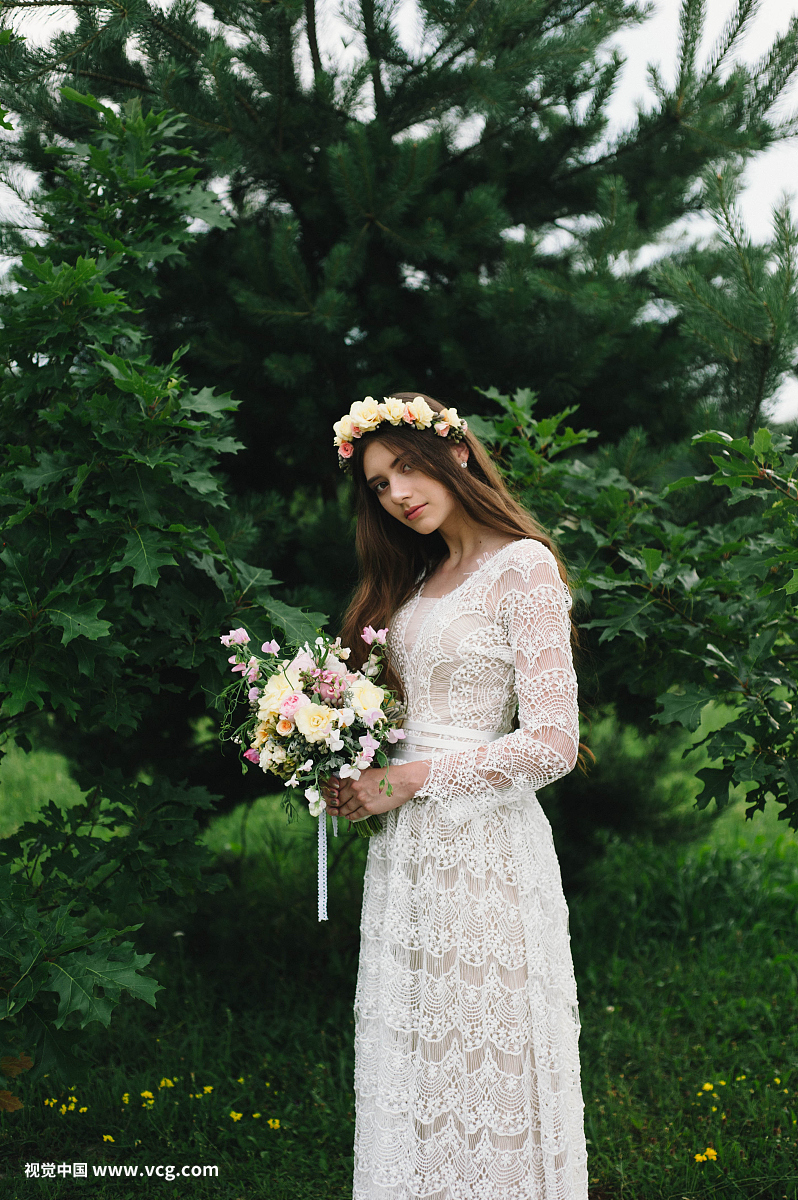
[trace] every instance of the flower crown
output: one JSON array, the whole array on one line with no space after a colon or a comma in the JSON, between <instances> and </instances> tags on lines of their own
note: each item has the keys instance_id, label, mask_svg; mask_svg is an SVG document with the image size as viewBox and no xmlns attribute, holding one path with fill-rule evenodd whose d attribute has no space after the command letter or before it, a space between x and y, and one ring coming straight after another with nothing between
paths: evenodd
<instances>
[{"instance_id":1,"label":"flower crown","mask_svg":"<svg viewBox=\"0 0 798 1200\"><path fill-rule=\"evenodd\" d=\"M461 442L467 431L467 422L459 417L454 407L435 412L420 395L408 402L395 397L386 397L379 404L370 396L352 404L349 414L345 415L333 425L335 435L334 444L338 449L339 467L346 471L350 470L350 460L354 451L353 440L377 429L380 424L387 422L394 426L406 424L421 430L432 427L437 436L447 437L453 442Z\"/></svg>"}]
</instances>

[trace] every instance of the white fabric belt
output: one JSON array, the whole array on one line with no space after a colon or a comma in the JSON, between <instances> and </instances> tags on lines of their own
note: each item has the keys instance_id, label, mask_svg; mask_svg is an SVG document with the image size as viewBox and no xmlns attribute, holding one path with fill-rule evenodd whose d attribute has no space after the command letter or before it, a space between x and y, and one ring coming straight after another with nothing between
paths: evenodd
<instances>
[{"instance_id":1,"label":"white fabric belt","mask_svg":"<svg viewBox=\"0 0 798 1200\"><path fill-rule=\"evenodd\" d=\"M497 740L505 735L500 732L494 732L450 725L440 725L424 723L416 721L409 721L404 724L405 743L397 743L395 750L400 752L404 744L448 750L460 750L485 744Z\"/></svg>"}]
</instances>

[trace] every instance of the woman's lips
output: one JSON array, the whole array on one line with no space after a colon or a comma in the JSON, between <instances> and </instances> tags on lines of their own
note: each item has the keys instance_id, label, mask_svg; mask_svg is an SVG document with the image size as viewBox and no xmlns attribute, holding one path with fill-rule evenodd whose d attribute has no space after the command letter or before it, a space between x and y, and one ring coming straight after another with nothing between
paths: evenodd
<instances>
[{"instance_id":1,"label":"woman's lips","mask_svg":"<svg viewBox=\"0 0 798 1200\"><path fill-rule=\"evenodd\" d=\"M426 506L426 504L421 504L410 509L405 512L405 516L407 520L413 520Z\"/></svg>"}]
</instances>

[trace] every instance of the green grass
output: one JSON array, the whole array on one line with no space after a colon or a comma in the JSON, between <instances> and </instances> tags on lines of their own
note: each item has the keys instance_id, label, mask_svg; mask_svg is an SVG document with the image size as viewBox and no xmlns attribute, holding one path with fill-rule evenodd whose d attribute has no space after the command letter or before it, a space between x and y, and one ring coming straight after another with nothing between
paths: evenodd
<instances>
[{"instance_id":1,"label":"green grass","mask_svg":"<svg viewBox=\"0 0 798 1200\"><path fill-rule=\"evenodd\" d=\"M84 1188L99 1197L141 1196L143 1188L167 1197L290 1200L335 1200L351 1196L353 1108L352 1081L352 1011L364 845L352 835L333 843L329 923L315 922L315 824L306 819L288 828L277 798L265 798L245 817L241 810L214 820L206 838L232 881L226 892L204 899L195 914L164 906L150 912L138 937L142 949L157 950L153 968L166 987L155 1011L137 1002L122 1003L108 1032L97 1029L88 1046L90 1070L74 1091L17 1081L24 1109L0 1115L0 1165L4 1197L71 1197ZM725 1200L734 1197L798 1200L798 843L768 812L745 824L741 801L707 828L704 842L688 847L611 844L571 900L572 941L580 993L582 1062L592 1200ZM24 1181L25 1161L137 1164L217 1164L220 1178L156 1181ZM694 1161L708 1146L717 1160Z\"/></svg>"}]
</instances>

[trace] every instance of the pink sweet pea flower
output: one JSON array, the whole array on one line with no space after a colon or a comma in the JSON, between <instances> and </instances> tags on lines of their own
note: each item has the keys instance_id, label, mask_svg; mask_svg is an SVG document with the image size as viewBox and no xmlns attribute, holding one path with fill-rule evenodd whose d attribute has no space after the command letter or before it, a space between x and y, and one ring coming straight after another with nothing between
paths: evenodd
<instances>
[{"instance_id":1,"label":"pink sweet pea flower","mask_svg":"<svg viewBox=\"0 0 798 1200\"><path fill-rule=\"evenodd\" d=\"M358 739L362 747L363 747L361 757L368 760L370 762L379 746L379 742L370 735L372 734L366 734Z\"/></svg>"},{"instance_id":2,"label":"pink sweet pea flower","mask_svg":"<svg viewBox=\"0 0 798 1200\"><path fill-rule=\"evenodd\" d=\"M221 644L228 647L237 644L244 644L248 643L250 639L246 630L241 627L230 631L228 635L225 635L220 638Z\"/></svg>"},{"instance_id":3,"label":"pink sweet pea flower","mask_svg":"<svg viewBox=\"0 0 798 1200\"><path fill-rule=\"evenodd\" d=\"M404 740L406 736L404 731L399 729L392 729L388 731L387 737L388 743L394 744L400 740Z\"/></svg>"},{"instance_id":4,"label":"pink sweet pea flower","mask_svg":"<svg viewBox=\"0 0 798 1200\"><path fill-rule=\"evenodd\" d=\"M243 758L254 764L259 764L259 753L254 749L250 748L243 753Z\"/></svg>"},{"instance_id":5,"label":"pink sweet pea flower","mask_svg":"<svg viewBox=\"0 0 798 1200\"><path fill-rule=\"evenodd\" d=\"M362 634L363 641L368 645L372 645L377 637L377 633L370 624L363 629Z\"/></svg>"},{"instance_id":6,"label":"pink sweet pea flower","mask_svg":"<svg viewBox=\"0 0 798 1200\"><path fill-rule=\"evenodd\" d=\"M247 697L249 701L257 701L260 694L260 690L256 687L252 687L248 692Z\"/></svg>"},{"instance_id":7,"label":"pink sweet pea flower","mask_svg":"<svg viewBox=\"0 0 798 1200\"><path fill-rule=\"evenodd\" d=\"M261 648L263 653L275 655L279 653L280 647L276 640L272 640L264 643Z\"/></svg>"},{"instance_id":8,"label":"pink sweet pea flower","mask_svg":"<svg viewBox=\"0 0 798 1200\"><path fill-rule=\"evenodd\" d=\"M384 718L384 715L380 709L372 709L365 714L362 719L369 729L373 728L376 723Z\"/></svg>"}]
</instances>

